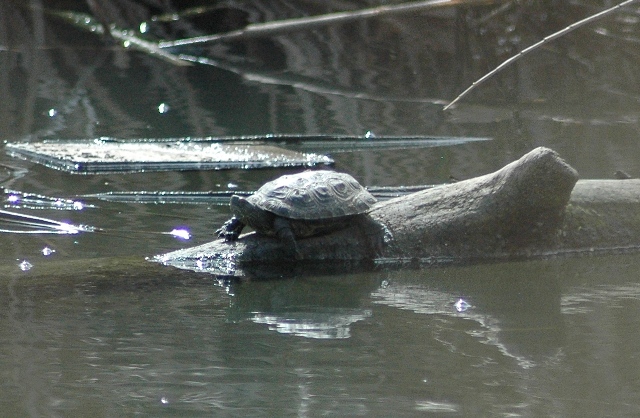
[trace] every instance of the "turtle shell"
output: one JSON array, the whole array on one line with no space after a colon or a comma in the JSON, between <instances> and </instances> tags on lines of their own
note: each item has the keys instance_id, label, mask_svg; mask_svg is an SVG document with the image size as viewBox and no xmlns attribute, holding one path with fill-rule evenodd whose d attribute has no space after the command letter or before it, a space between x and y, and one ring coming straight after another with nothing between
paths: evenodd
<instances>
[{"instance_id":1,"label":"turtle shell","mask_svg":"<svg viewBox=\"0 0 640 418\"><path fill-rule=\"evenodd\" d=\"M369 211L377 200L367 191L349 174L320 170L318 171L306 171L300 174L286 175L265 184L251 196L246 199L258 208L285 218L305 220L315 220L336 218L361 214Z\"/></svg>"}]
</instances>

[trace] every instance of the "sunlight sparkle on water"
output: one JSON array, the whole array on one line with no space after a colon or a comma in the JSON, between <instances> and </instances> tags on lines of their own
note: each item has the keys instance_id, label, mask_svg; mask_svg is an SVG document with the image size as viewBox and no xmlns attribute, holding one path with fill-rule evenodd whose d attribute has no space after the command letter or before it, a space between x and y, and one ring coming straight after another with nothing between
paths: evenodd
<instances>
[{"instance_id":1,"label":"sunlight sparkle on water","mask_svg":"<svg viewBox=\"0 0 640 418\"><path fill-rule=\"evenodd\" d=\"M457 312L464 312L470 308L471 308L471 305L464 300L463 299L459 299L454 305L455 308Z\"/></svg>"},{"instance_id":2,"label":"sunlight sparkle on water","mask_svg":"<svg viewBox=\"0 0 640 418\"><path fill-rule=\"evenodd\" d=\"M31 263L26 260L24 260L19 264L19 268L23 271L27 271L30 270L33 266Z\"/></svg>"},{"instance_id":3,"label":"sunlight sparkle on water","mask_svg":"<svg viewBox=\"0 0 640 418\"><path fill-rule=\"evenodd\" d=\"M185 229L173 229L170 233L172 236L186 240L190 240L191 236L189 231Z\"/></svg>"},{"instance_id":4,"label":"sunlight sparkle on water","mask_svg":"<svg viewBox=\"0 0 640 418\"><path fill-rule=\"evenodd\" d=\"M73 225L68 223L63 222L59 224L59 228L62 233L71 234L77 234L81 231L80 230L79 228Z\"/></svg>"}]
</instances>

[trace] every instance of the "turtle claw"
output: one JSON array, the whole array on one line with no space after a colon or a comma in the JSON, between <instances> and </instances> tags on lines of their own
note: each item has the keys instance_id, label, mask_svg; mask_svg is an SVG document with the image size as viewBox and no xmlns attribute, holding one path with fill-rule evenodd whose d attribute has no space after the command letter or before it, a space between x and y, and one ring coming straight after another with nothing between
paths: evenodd
<instances>
[{"instance_id":1,"label":"turtle claw","mask_svg":"<svg viewBox=\"0 0 640 418\"><path fill-rule=\"evenodd\" d=\"M226 241L233 241L237 240L241 232L245 225L239 219L234 216L223 224L220 228L215 231L215 234L220 238L222 238Z\"/></svg>"}]
</instances>

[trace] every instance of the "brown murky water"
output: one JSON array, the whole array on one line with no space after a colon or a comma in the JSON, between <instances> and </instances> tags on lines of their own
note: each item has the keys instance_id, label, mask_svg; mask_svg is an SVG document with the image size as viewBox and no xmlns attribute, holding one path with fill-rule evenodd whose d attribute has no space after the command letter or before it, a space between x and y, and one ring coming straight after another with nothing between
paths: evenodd
<instances>
[{"instance_id":1,"label":"brown murky water","mask_svg":"<svg viewBox=\"0 0 640 418\"><path fill-rule=\"evenodd\" d=\"M85 206L57 205L44 201L10 203L4 194L5 210L104 229L72 235L0 233L0 313L0 369L3 385L0 403L6 416L482 416L633 416L640 413L639 356L640 258L636 254L326 276L285 277L281 280L229 283L212 276L180 272L145 262L145 257L210 240L214 229L228 217L227 207L210 204L151 204L106 202L81 195L116 191L171 191L248 190L291 170L233 170L93 175L72 175L1 155L0 179L6 189L83 202ZM186 47L178 52L209 58L208 62L184 68L107 42L45 12L41 7L82 10L78 3L33 1L0 3L0 138L7 141L67 138L151 138L282 133L469 136L490 137L491 141L422 149L339 152L329 150L337 170L349 172L367 186L431 184L488 173L541 144L555 149L586 178L610 178L617 169L639 177L638 122L638 15L632 10L621 12L541 48L483 86L451 113L441 113L442 104L515 52L602 7L598 4L491 4L383 17L257 38ZM299 5L276 1L264 6L232 1L208 14L168 24L151 24L153 32L169 38L210 33L246 19L255 22L333 11L324 3ZM142 1L105 1L106 14L126 25L162 11ZM192 238L186 242L165 233L177 228L188 228ZM343 7L363 7L366 2L353 2Z\"/></svg>"}]
</instances>

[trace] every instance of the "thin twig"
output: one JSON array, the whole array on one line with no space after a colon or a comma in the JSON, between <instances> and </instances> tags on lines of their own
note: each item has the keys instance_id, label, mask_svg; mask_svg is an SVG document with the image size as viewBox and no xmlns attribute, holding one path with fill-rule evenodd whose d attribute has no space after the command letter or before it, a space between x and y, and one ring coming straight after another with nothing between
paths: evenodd
<instances>
[{"instance_id":1,"label":"thin twig","mask_svg":"<svg viewBox=\"0 0 640 418\"><path fill-rule=\"evenodd\" d=\"M309 28L331 24L342 23L348 21L379 16L384 14L403 13L424 9L440 7L450 7L458 4L483 3L493 2L496 0L426 0L386 6L382 6L352 11L331 13L322 15L299 18L288 19L263 23L250 24L241 29L222 33L172 41L159 42L158 47L165 48L210 42L267 35L282 32Z\"/></svg>"},{"instance_id":2,"label":"thin twig","mask_svg":"<svg viewBox=\"0 0 640 418\"><path fill-rule=\"evenodd\" d=\"M471 86L469 87L443 108L443 110L447 110L467 95L478 86L486 81L500 71L513 63L525 55L543 45L569 33L578 28L584 25L595 21L625 6L632 4L639 0L627 0L610 8L590 16L566 27L561 30L546 37L542 40L526 48L508 59L491 71L479 79L473 82Z\"/></svg>"},{"instance_id":3,"label":"thin twig","mask_svg":"<svg viewBox=\"0 0 640 418\"><path fill-rule=\"evenodd\" d=\"M352 90L329 86L317 81L307 79L300 76L282 74L275 76L266 72L259 72L249 71L238 66L232 65L225 62L204 57L181 54L177 56L183 60L204 65L207 65L222 69L237 74L246 80L264 85L280 85L321 95L331 95L358 100L365 100L381 102L418 103L423 103L436 105L440 106L445 104L444 100L433 98L427 98L387 95L380 95L367 93L356 90Z\"/></svg>"},{"instance_id":4,"label":"thin twig","mask_svg":"<svg viewBox=\"0 0 640 418\"><path fill-rule=\"evenodd\" d=\"M107 27L96 21L92 16L81 13L56 11L49 10L48 13L63 19L71 23L84 30L101 35L108 33L115 39L122 42L122 44L125 48L132 47L159 58L178 66L188 66L193 64L183 60L170 53L159 48L157 43L144 40L137 36L132 32L125 31L114 27Z\"/></svg>"}]
</instances>

